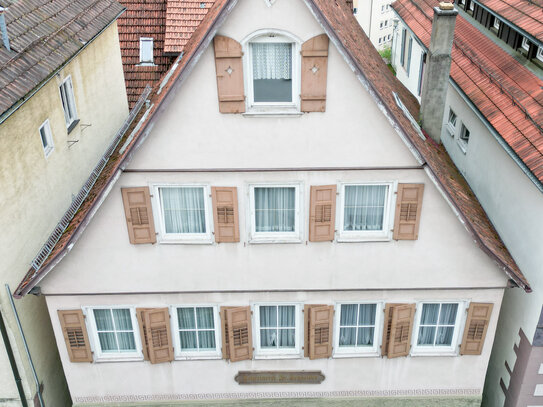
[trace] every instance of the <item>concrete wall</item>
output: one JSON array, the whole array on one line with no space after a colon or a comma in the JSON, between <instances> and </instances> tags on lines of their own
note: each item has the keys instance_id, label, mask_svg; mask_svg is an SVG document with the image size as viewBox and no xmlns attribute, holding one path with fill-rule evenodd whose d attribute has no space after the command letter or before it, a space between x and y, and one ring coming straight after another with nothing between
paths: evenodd
<instances>
[{"instance_id":1,"label":"concrete wall","mask_svg":"<svg viewBox=\"0 0 543 407\"><path fill-rule=\"evenodd\" d=\"M0 227L0 245L3 249L0 259L1 281L10 285L13 291L27 271L31 262L77 193L127 115L128 111L116 24L115 22L0 126L0 140L3 146L0 152L0 184L2 188ZM40 380L44 382L44 395L47 406L66 406L68 397L61 365L56 350L44 299L28 296L16 304ZM36 390L9 304L7 294L3 286L0 292L0 307L12 336L28 398L32 398ZM72 79L79 123L71 133L67 134L58 86L69 74ZM0 401L2 405L19 405L17 392L3 346L0 352ZM39 126L49 118L55 150L46 159L40 139Z\"/></svg>"}]
</instances>

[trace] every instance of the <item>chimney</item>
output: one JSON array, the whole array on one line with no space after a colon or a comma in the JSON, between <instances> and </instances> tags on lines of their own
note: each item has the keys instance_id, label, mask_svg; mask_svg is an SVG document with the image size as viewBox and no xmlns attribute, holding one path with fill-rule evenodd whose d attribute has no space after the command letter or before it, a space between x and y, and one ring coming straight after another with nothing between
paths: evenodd
<instances>
[{"instance_id":1,"label":"chimney","mask_svg":"<svg viewBox=\"0 0 543 407\"><path fill-rule=\"evenodd\" d=\"M421 103L420 117L423 129L437 142L440 143L442 123L445 107L445 103L448 87L451 63L452 59L451 54L454 36L456 17L459 13L454 7L452 3L447 3L441 2L438 7L434 7L434 15L430 45L424 75Z\"/></svg>"},{"instance_id":2,"label":"chimney","mask_svg":"<svg viewBox=\"0 0 543 407\"><path fill-rule=\"evenodd\" d=\"M2 38L2 42L7 51L10 51L9 36L8 38L7 28L5 20L4 13L6 9L0 6L0 33Z\"/></svg>"}]
</instances>

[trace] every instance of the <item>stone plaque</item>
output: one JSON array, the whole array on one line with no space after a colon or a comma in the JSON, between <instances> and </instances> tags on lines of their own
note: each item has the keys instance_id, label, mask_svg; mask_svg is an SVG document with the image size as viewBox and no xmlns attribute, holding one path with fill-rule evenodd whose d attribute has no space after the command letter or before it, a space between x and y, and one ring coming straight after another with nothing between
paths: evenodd
<instances>
[{"instance_id":1,"label":"stone plaque","mask_svg":"<svg viewBox=\"0 0 543 407\"><path fill-rule=\"evenodd\" d=\"M239 371L234 380L240 384L319 384L326 378L321 371Z\"/></svg>"}]
</instances>

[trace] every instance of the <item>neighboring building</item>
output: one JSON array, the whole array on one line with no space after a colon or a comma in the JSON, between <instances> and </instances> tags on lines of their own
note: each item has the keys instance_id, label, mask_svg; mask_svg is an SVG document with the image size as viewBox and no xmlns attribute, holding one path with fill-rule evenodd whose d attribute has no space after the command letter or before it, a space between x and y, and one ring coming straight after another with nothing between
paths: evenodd
<instances>
[{"instance_id":1,"label":"neighboring building","mask_svg":"<svg viewBox=\"0 0 543 407\"><path fill-rule=\"evenodd\" d=\"M0 251L0 330L4 339L0 344L0 404L4 406L39 405L38 389L4 283L14 289L33 261L34 257L80 189L127 115L128 111L122 71L116 21L123 9L116 1L70 2L58 0L39 1L27 0L10 1L0 0L0 125L0 184L1 188ZM31 296L15 303L46 406L70 406L70 398L52 330L44 297Z\"/></svg>"},{"instance_id":2,"label":"neighboring building","mask_svg":"<svg viewBox=\"0 0 543 407\"><path fill-rule=\"evenodd\" d=\"M479 203L443 149L424 136L414 119L419 113L416 99L394 78L346 5L323 0L216 0L130 129L122 138L90 192L41 266L30 270L15 292L17 298L38 290L45 296L72 398L76 405L102 405L141 402L158 404L194 400L244 404L244 400L318 398L321 405L339 405L349 399L379 398L388 405L479 406L504 289L511 284L530 292L530 286L500 240Z\"/></svg>"},{"instance_id":3,"label":"neighboring building","mask_svg":"<svg viewBox=\"0 0 543 407\"><path fill-rule=\"evenodd\" d=\"M370 39L373 45L379 50L392 47L393 23L394 14L390 6L393 0L355 0L354 14L366 34Z\"/></svg>"},{"instance_id":4,"label":"neighboring building","mask_svg":"<svg viewBox=\"0 0 543 407\"><path fill-rule=\"evenodd\" d=\"M460 14L456 22L451 71L437 137L468 182L517 263L531 281L534 292L528 295L522 290L507 290L485 385L484 405L490 407L534 406L543 404L543 379L541 367L543 362L542 320L543 288L540 269L543 262L543 244L540 237L543 226L543 82L530 70L500 46L496 39L489 38L485 30L481 31ZM421 71L429 67L420 60L429 59L430 34L432 30L433 7L439 2L419 0L400 0L392 5L400 18L393 48L393 61L399 78L420 101L420 89L429 86ZM422 107L436 104L430 99L425 101L422 95Z\"/></svg>"}]
</instances>

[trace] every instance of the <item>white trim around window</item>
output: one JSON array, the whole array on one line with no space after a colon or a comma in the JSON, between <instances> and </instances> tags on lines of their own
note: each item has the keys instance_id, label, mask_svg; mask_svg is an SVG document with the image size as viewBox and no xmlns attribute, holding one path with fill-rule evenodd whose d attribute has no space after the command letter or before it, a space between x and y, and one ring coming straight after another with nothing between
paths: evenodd
<instances>
[{"instance_id":1,"label":"white trim around window","mask_svg":"<svg viewBox=\"0 0 543 407\"><path fill-rule=\"evenodd\" d=\"M158 231L159 243L166 243L207 244L212 244L213 229L210 192L210 187L206 184L154 184L150 187L153 192L152 198L154 219L157 226ZM194 193L197 200L181 199L176 200L174 196L170 197L169 202L162 192L171 189L186 189L190 189ZM166 217L164 211L176 211L179 215ZM197 219L189 214L199 210L200 212L200 218ZM191 233L191 229L198 229L199 231ZM197 205L203 204L203 208L192 206ZM187 224L188 221L197 223L191 224ZM202 191L200 192L195 191L196 188ZM182 229L189 230L184 233ZM191 207L184 207L190 204ZM201 218L203 212L204 219Z\"/></svg>"},{"instance_id":2,"label":"white trim around window","mask_svg":"<svg viewBox=\"0 0 543 407\"><path fill-rule=\"evenodd\" d=\"M175 355L175 360L210 359L222 359L222 345L220 332L221 328L221 324L219 316L219 309L217 305L209 304L179 304L181 305L170 306L171 324ZM194 314L190 321L194 324L189 324L184 327L180 325L179 309L191 310ZM202 326L202 318L198 316L199 309L211 309L213 323L213 327L210 326L209 321L203 323L207 324ZM185 340L193 340L196 345L192 350L182 349L181 336L184 333L193 337ZM202 333L206 335L213 335L207 337L208 341L211 337L215 346L204 349L202 343Z\"/></svg>"},{"instance_id":3,"label":"white trim around window","mask_svg":"<svg viewBox=\"0 0 543 407\"><path fill-rule=\"evenodd\" d=\"M383 322L383 302L375 301L343 301L335 303L333 357L337 358L358 357L376 357L380 356L380 348L382 336ZM352 321L347 322L342 316L342 306L356 306L356 315L353 324ZM375 306L375 312L373 321L368 321L360 317L359 313L369 306ZM370 338L372 343L371 345L363 345L364 340L360 340L359 335L364 334L368 328L373 328L373 337ZM344 329L352 331L350 339L341 338ZM354 345L340 345L340 339L342 343L352 341ZM347 311L344 307L343 311Z\"/></svg>"},{"instance_id":4,"label":"white trim around window","mask_svg":"<svg viewBox=\"0 0 543 407\"><path fill-rule=\"evenodd\" d=\"M139 57L139 66L154 66L154 39L151 37L140 37L139 43L140 47L139 48L140 52Z\"/></svg>"},{"instance_id":5,"label":"white trim around window","mask_svg":"<svg viewBox=\"0 0 543 407\"><path fill-rule=\"evenodd\" d=\"M459 346L462 336L462 328L465 324L468 301L462 300L440 300L436 301L421 301L417 302L414 327L412 337L412 346L410 356L457 356L459 353ZM426 305L436 307L437 316L433 317L428 317L429 321L423 324L423 309ZM457 305L456 315L454 321L441 314L447 311L442 305ZM422 328L426 328L426 334L432 344L418 344ZM440 340L448 343L446 331L451 328L453 329L450 341L450 344L439 344Z\"/></svg>"},{"instance_id":6,"label":"white trim around window","mask_svg":"<svg viewBox=\"0 0 543 407\"><path fill-rule=\"evenodd\" d=\"M48 118L39 128L39 133L43 148L46 159L51 154L54 149L54 144L51 130Z\"/></svg>"},{"instance_id":7,"label":"white trim around window","mask_svg":"<svg viewBox=\"0 0 543 407\"><path fill-rule=\"evenodd\" d=\"M302 242L302 231L303 218L301 210L303 203L303 190L301 182L292 182L290 183L275 183L249 184L248 189L249 197L248 214L247 219L251 219L248 223L249 243L298 243ZM257 212L255 194L255 189L259 189L276 188L280 189L291 188L294 190L293 195L294 200L293 206L284 208L276 208L275 211L292 211L294 216L293 223L285 219L278 220L275 225L277 229L285 228L294 230L262 231L263 225L257 226L263 220L257 219ZM273 207L270 207L269 211L273 211ZM283 222L282 226L277 222Z\"/></svg>"},{"instance_id":8,"label":"white trim around window","mask_svg":"<svg viewBox=\"0 0 543 407\"><path fill-rule=\"evenodd\" d=\"M74 93L72 80L71 79L71 75L68 75L62 82L59 87L59 91L61 99L61 103L64 111L66 127L71 131L71 127L77 119L77 112Z\"/></svg>"},{"instance_id":9,"label":"white trim around window","mask_svg":"<svg viewBox=\"0 0 543 407\"><path fill-rule=\"evenodd\" d=\"M447 130L450 136L454 137L456 133L456 124L458 120L458 118L455 112L449 106L449 112L447 122Z\"/></svg>"},{"instance_id":10,"label":"white trim around window","mask_svg":"<svg viewBox=\"0 0 543 407\"><path fill-rule=\"evenodd\" d=\"M271 302L269 303L258 303L252 304L251 308L253 312L253 343L255 351L255 359L283 359L302 358L302 353L303 332L302 325L303 318L302 313L302 303L292 302ZM275 321L268 322L267 326L261 327L261 319L260 317L261 307L277 307L276 313L270 312L271 316L275 315ZM281 307L294 307L294 321L281 321ZM288 332L294 330L294 347L281 347L279 343L279 336L282 332L282 338L292 339ZM275 348L267 347L267 348L262 345L267 338L261 338L262 334L261 331L269 331L270 335L269 340L276 343Z\"/></svg>"},{"instance_id":11,"label":"white trim around window","mask_svg":"<svg viewBox=\"0 0 543 407\"><path fill-rule=\"evenodd\" d=\"M340 183L337 190L340 191L339 204L337 207L336 219L338 219L337 229L338 233L337 242L344 242L379 241L387 241L392 239L392 230L394 218L392 210L395 202L395 193L397 189L397 182L392 181L388 182ZM361 230L360 225L349 224L345 206L346 202L346 188L351 187L359 187L357 186L380 187L386 188L382 201L376 203L383 207L382 220L380 229L373 229L368 226L366 230ZM355 210L351 216L357 215ZM363 216L363 213L358 215Z\"/></svg>"},{"instance_id":12,"label":"white trim around window","mask_svg":"<svg viewBox=\"0 0 543 407\"><path fill-rule=\"evenodd\" d=\"M82 309L85 316L85 320L89 336L91 348L94 353L94 358L96 362L105 361L139 361L143 360L142 346L141 341L139 327L134 306L114 305L116 306L93 306L83 307ZM102 350L102 346L100 340L99 333L108 334L113 344L113 341L119 348L119 334L129 335L133 338L134 346L133 350L118 351ZM112 329L98 331L94 310L110 310L112 317ZM115 319L113 316L113 310L128 310L130 315L131 329L126 329L116 326Z\"/></svg>"},{"instance_id":13,"label":"white trim around window","mask_svg":"<svg viewBox=\"0 0 543 407\"><path fill-rule=\"evenodd\" d=\"M538 52L537 50L536 58L540 60L541 61L543 61L543 47L539 46L541 47L538 47Z\"/></svg>"}]
</instances>

